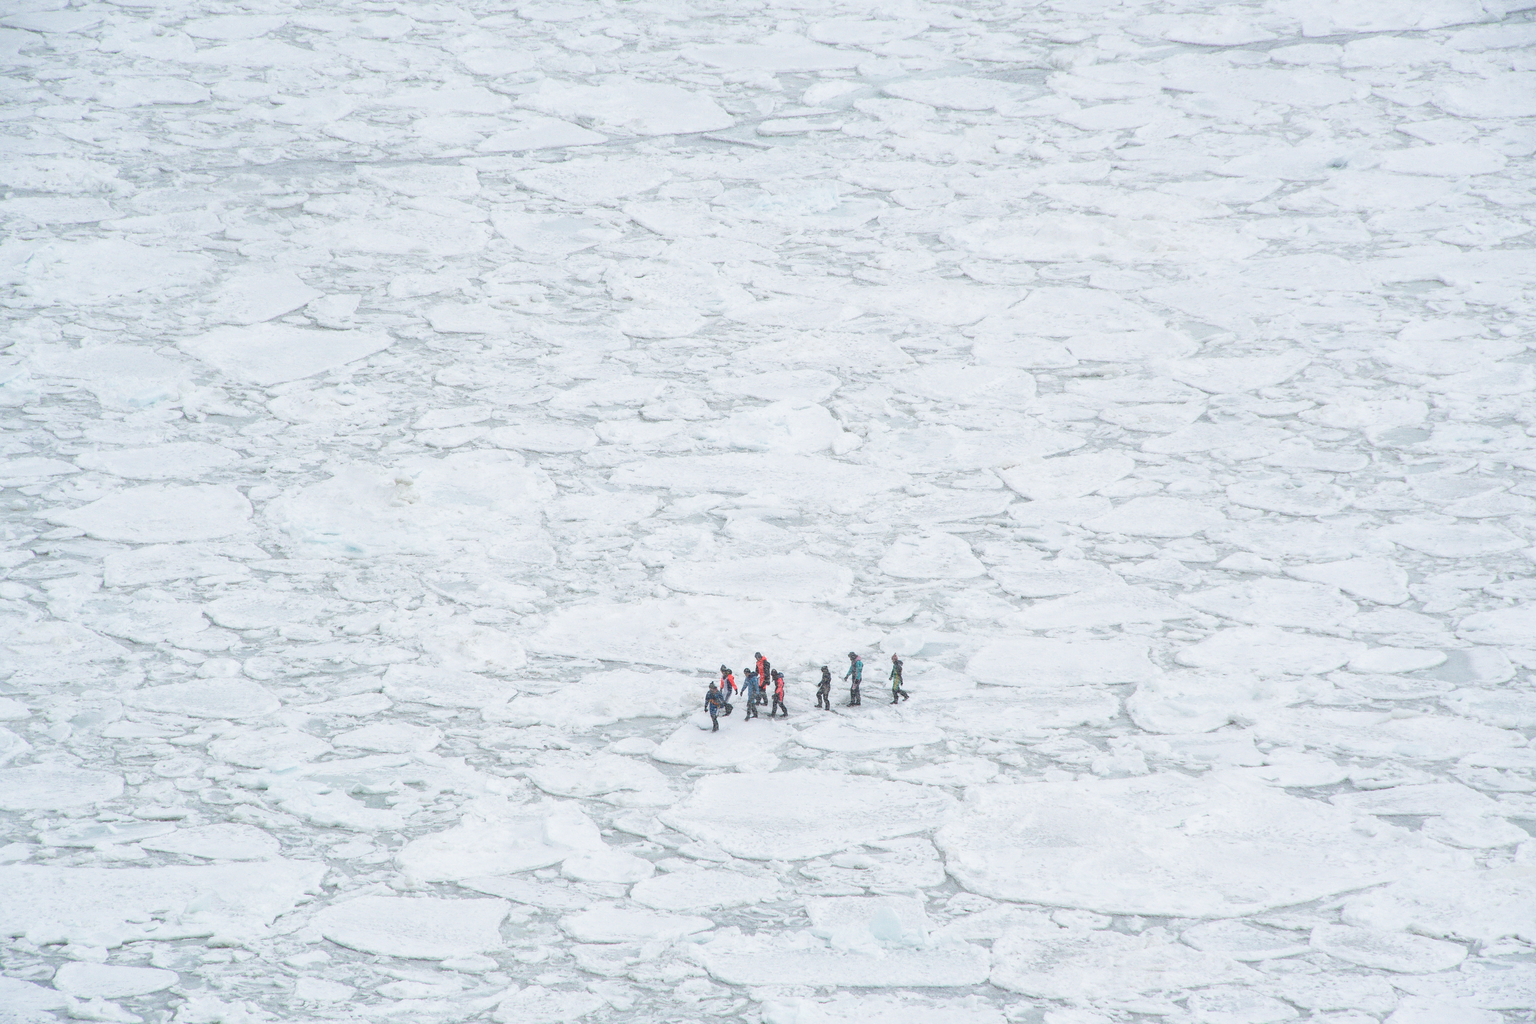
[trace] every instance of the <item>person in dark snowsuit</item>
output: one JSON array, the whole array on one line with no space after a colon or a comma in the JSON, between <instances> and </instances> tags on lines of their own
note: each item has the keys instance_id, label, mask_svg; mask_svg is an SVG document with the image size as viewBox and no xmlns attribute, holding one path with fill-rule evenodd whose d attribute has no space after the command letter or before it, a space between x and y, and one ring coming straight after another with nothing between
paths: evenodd
<instances>
[{"instance_id":1,"label":"person in dark snowsuit","mask_svg":"<svg viewBox=\"0 0 1536 1024\"><path fill-rule=\"evenodd\" d=\"M715 684L711 683L705 699L705 708L712 721L712 732L719 731L718 716L725 705L725 701L719 689Z\"/></svg>"},{"instance_id":2,"label":"person in dark snowsuit","mask_svg":"<svg viewBox=\"0 0 1536 1024\"><path fill-rule=\"evenodd\" d=\"M772 707L770 711L770 717L774 717L779 711L783 711L783 716L787 717L787 708L784 701L785 682L781 672L775 671L772 673L773 683L772 693L773 697Z\"/></svg>"},{"instance_id":3,"label":"person in dark snowsuit","mask_svg":"<svg viewBox=\"0 0 1536 1024\"><path fill-rule=\"evenodd\" d=\"M895 704L902 700L909 699L910 695L903 689L903 663L896 654L891 655L892 665L890 676L893 698L891 704Z\"/></svg>"},{"instance_id":4,"label":"person in dark snowsuit","mask_svg":"<svg viewBox=\"0 0 1536 1024\"><path fill-rule=\"evenodd\" d=\"M758 717L757 706L759 702L759 693L761 688L760 679L757 673L750 668L743 671L747 697L745 719Z\"/></svg>"},{"instance_id":5,"label":"person in dark snowsuit","mask_svg":"<svg viewBox=\"0 0 1536 1024\"><path fill-rule=\"evenodd\" d=\"M848 656L850 664L843 678L850 681L850 695L849 706L861 706L861 689L863 665L862 661L855 652L849 652Z\"/></svg>"},{"instance_id":6,"label":"person in dark snowsuit","mask_svg":"<svg viewBox=\"0 0 1536 1024\"><path fill-rule=\"evenodd\" d=\"M821 666L822 675L816 691L817 707L830 711L830 692L832 680L828 666Z\"/></svg>"}]
</instances>

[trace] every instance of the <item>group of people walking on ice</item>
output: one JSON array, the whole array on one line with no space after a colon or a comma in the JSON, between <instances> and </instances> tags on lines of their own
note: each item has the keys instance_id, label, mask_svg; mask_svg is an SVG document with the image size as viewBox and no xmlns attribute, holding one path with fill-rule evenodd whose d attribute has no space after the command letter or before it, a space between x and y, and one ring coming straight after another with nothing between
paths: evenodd
<instances>
[{"instance_id":1,"label":"group of people walking on ice","mask_svg":"<svg viewBox=\"0 0 1536 1024\"><path fill-rule=\"evenodd\" d=\"M755 652L753 665L743 669L743 686L738 687L735 675L727 665L721 664L719 680L711 682L706 696L704 709L710 717L713 731L719 731L718 717L733 712L732 697L743 692L747 700L744 720L759 717L757 707L768 704L771 698L770 718L779 715L789 717L785 700L785 681L782 673L773 669L761 652ZM857 653L849 651L849 666L842 678L850 684L850 694L847 706L860 706L864 662ZM898 655L892 653L890 679L893 705L910 697L903 687L903 663ZM832 677L829 668L823 664L816 692L816 707L829 711L833 709L830 700Z\"/></svg>"}]
</instances>

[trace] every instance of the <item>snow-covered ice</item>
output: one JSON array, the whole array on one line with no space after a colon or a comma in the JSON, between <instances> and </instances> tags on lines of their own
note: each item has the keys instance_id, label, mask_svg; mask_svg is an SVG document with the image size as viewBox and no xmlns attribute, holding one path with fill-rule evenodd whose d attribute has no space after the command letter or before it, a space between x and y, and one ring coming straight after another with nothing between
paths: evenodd
<instances>
[{"instance_id":1,"label":"snow-covered ice","mask_svg":"<svg viewBox=\"0 0 1536 1024\"><path fill-rule=\"evenodd\" d=\"M25 0L0 13L0 420L0 1020L199 1024L348 1019L539 1024L715 1019L748 1023L1515 1023L1535 1009L1536 854L1536 444L1532 242L1536 12L1510 0L1258 0L1243 7L1167 3L623 3L191 5L178 0ZM788 716L746 718L742 695L713 732L702 694L722 663L741 676L757 650L785 674ZM864 655L863 704L849 707L846 652ZM822 665L833 674L831 710L812 702ZM912 699L889 703L893 651Z\"/></svg>"},{"instance_id":2,"label":"snow-covered ice","mask_svg":"<svg viewBox=\"0 0 1536 1024\"><path fill-rule=\"evenodd\" d=\"M359 951L411 959L442 960L482 953L502 946L498 928L511 906L506 901L495 899L439 899L364 895L328 906L316 914L313 926L328 940Z\"/></svg>"}]
</instances>

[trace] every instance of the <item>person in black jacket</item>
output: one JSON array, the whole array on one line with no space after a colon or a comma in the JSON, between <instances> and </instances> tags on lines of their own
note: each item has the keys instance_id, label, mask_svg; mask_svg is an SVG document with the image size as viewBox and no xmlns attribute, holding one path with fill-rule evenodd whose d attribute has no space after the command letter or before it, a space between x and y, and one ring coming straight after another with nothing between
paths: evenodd
<instances>
[{"instance_id":1,"label":"person in black jacket","mask_svg":"<svg viewBox=\"0 0 1536 1024\"><path fill-rule=\"evenodd\" d=\"M891 704L895 704L902 700L909 699L910 695L903 689L903 663L895 653L891 655L892 666L890 677L893 696Z\"/></svg>"},{"instance_id":2,"label":"person in black jacket","mask_svg":"<svg viewBox=\"0 0 1536 1024\"><path fill-rule=\"evenodd\" d=\"M832 679L829 668L825 665L821 667L822 676L816 691L817 707L828 711L832 710L830 702L830 692L832 684Z\"/></svg>"}]
</instances>

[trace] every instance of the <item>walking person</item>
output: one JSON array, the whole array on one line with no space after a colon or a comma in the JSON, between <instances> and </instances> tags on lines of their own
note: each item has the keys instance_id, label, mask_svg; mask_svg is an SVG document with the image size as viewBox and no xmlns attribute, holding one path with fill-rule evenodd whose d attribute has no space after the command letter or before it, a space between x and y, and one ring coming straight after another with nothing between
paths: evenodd
<instances>
[{"instance_id":1,"label":"walking person","mask_svg":"<svg viewBox=\"0 0 1536 1024\"><path fill-rule=\"evenodd\" d=\"M728 702L740 691L733 674L726 665L722 664L720 668L721 674L719 685L724 700Z\"/></svg>"},{"instance_id":2,"label":"walking person","mask_svg":"<svg viewBox=\"0 0 1536 1024\"><path fill-rule=\"evenodd\" d=\"M861 706L861 690L863 663L856 653L849 651L848 656L850 664L843 678L850 682L850 698L848 706Z\"/></svg>"},{"instance_id":3,"label":"walking person","mask_svg":"<svg viewBox=\"0 0 1536 1024\"><path fill-rule=\"evenodd\" d=\"M832 710L830 702L830 691L832 684L832 679L829 668L825 665L821 667L822 675L817 687L816 695L817 707L828 711Z\"/></svg>"},{"instance_id":4,"label":"walking person","mask_svg":"<svg viewBox=\"0 0 1536 1024\"><path fill-rule=\"evenodd\" d=\"M759 652L755 652L755 668L759 681L760 688L759 695L759 704L768 704L767 691L772 679L770 662Z\"/></svg>"},{"instance_id":5,"label":"walking person","mask_svg":"<svg viewBox=\"0 0 1536 1024\"><path fill-rule=\"evenodd\" d=\"M719 732L718 716L725 705L725 701L718 687L712 682L709 687L705 700L705 709L712 721L712 732Z\"/></svg>"},{"instance_id":6,"label":"walking person","mask_svg":"<svg viewBox=\"0 0 1536 1024\"><path fill-rule=\"evenodd\" d=\"M787 708L784 701L785 691L785 685L784 678L781 672L776 671L772 673L773 683L773 699L770 717L774 717L781 710L784 717L788 717Z\"/></svg>"},{"instance_id":7,"label":"walking person","mask_svg":"<svg viewBox=\"0 0 1536 1024\"><path fill-rule=\"evenodd\" d=\"M757 673L750 668L744 670L747 699L746 711L743 720L758 717L757 706L759 702L759 693L761 688L760 679Z\"/></svg>"},{"instance_id":8,"label":"walking person","mask_svg":"<svg viewBox=\"0 0 1536 1024\"><path fill-rule=\"evenodd\" d=\"M891 704L895 704L902 700L910 699L910 695L903 689L903 663L895 653L891 655L892 666L890 677L893 698Z\"/></svg>"}]
</instances>

